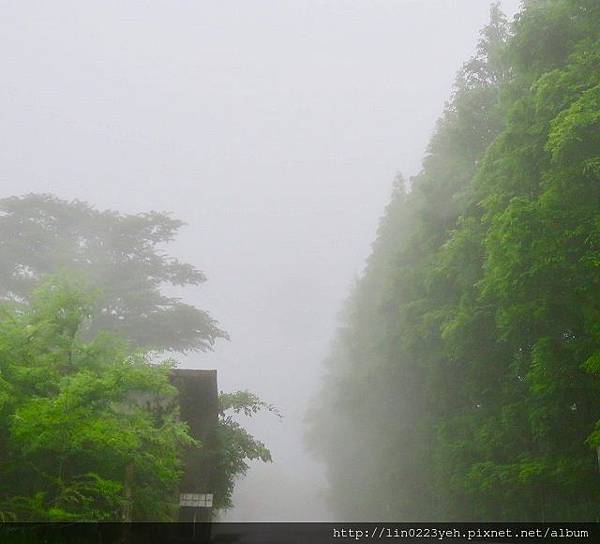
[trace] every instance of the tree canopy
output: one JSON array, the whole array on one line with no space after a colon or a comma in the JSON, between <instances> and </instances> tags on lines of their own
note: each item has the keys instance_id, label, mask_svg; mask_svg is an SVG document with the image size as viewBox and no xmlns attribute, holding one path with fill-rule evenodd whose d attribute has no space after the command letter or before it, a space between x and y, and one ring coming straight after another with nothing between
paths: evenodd
<instances>
[{"instance_id":1,"label":"tree canopy","mask_svg":"<svg viewBox=\"0 0 600 544\"><path fill-rule=\"evenodd\" d=\"M94 303L93 297L85 287L64 278L50 278L42 287L33 291L30 306L3 306L0 311L0 509L5 519L30 520L118 520L126 518L137 520L170 520L177 506L177 487L181 473L183 448L194 444L185 424L177 419L176 391L167 378L174 363L150 364L143 353L130 352L121 339L101 333L89 341L82 340L81 333L88 326Z\"/></svg>"},{"instance_id":2,"label":"tree canopy","mask_svg":"<svg viewBox=\"0 0 600 544\"><path fill-rule=\"evenodd\" d=\"M5 300L27 300L33 289L44 276L66 269L84 275L99 291L94 330L114 330L133 345L155 350L202 351L209 349L217 339L228 337L208 313L164 293L164 285L178 286L197 285L205 281L205 275L195 267L167 255L164 246L173 239L183 223L164 213L154 212L130 215L109 211L99 211L82 201L66 201L47 194L32 194L20 197L0 199L0 297Z\"/></svg>"}]
</instances>

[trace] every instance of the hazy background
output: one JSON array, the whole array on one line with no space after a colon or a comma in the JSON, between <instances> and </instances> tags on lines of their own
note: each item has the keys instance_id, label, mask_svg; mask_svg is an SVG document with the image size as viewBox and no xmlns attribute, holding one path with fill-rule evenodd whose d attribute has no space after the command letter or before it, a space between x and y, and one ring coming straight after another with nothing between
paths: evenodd
<instances>
[{"instance_id":1,"label":"hazy background","mask_svg":"<svg viewBox=\"0 0 600 544\"><path fill-rule=\"evenodd\" d=\"M317 384L341 300L360 272L396 173L416 174L435 121L449 95L456 70L474 51L479 29L488 21L488 0L222 1L127 1L0 1L0 63L3 81L0 91L0 196L47 191L64 198L86 200L98 207L131 212L165 210L188 223L171 252L207 272L209 283L184 293L187 300L211 311L232 337L213 352L182 358L187 366L218 369L221 390L251 389L281 409L284 421L264 416L247 425L271 447L275 463L254 467L235 493L236 508L227 514L230 520L326 519L329 515L319 493L326 484L323 471L302 448L303 415ZM502 7L512 17L519 0L503 0Z\"/></svg>"}]
</instances>

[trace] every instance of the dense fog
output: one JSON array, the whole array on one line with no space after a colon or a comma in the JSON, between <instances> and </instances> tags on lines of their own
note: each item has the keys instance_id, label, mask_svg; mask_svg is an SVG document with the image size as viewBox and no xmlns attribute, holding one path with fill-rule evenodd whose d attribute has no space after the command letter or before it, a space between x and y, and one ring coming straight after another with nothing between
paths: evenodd
<instances>
[{"instance_id":1,"label":"dense fog","mask_svg":"<svg viewBox=\"0 0 600 544\"><path fill-rule=\"evenodd\" d=\"M343 302L362 273L398 172L407 179L419 172L428 143L451 92L457 71L475 52L481 28L489 21L490 3L480 0L311 1L163 2L82 1L3 1L0 8L0 52L4 83L1 89L0 160L1 197L47 192L66 200L80 199L97 208L130 213L165 211L186 224L166 251L203 271L209 280L197 286L165 289L210 313L231 340L218 339L212 351L173 355L187 368L217 369L220 391L250 390L282 412L281 420L268 413L240 421L272 451L273 463L254 462L246 477L239 480L233 498L234 507L221 516L228 520L328 520L336 517L324 497L328 486L325 467L307 450L305 417L313 398L318 394ZM519 7L519 0L503 0L500 6L510 20Z\"/></svg>"}]
</instances>

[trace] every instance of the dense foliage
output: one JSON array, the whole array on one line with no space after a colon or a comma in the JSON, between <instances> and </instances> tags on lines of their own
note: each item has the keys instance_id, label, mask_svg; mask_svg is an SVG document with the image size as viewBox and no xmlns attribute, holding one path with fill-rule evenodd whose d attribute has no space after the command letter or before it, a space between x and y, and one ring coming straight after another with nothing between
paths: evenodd
<instances>
[{"instance_id":1,"label":"dense foliage","mask_svg":"<svg viewBox=\"0 0 600 544\"><path fill-rule=\"evenodd\" d=\"M262 410L278 413L254 394L245 391L220 395L220 416L213 446L192 440L185 422L180 421L176 389L170 384L169 375L175 365L175 361L153 362L141 351L132 352L127 343L113 334L101 333L87 340L94 327L95 294L79 279L62 275L48 278L41 288L33 291L30 304L6 304L0 307L0 520L175 520L178 508L178 486L182 472L184 455L209 456L214 464L214 507L221 510L232 506L231 497L236 479L245 474L250 460L271 461L270 451L235 420L235 414L253 415Z\"/></svg>"},{"instance_id":2,"label":"dense foliage","mask_svg":"<svg viewBox=\"0 0 600 544\"><path fill-rule=\"evenodd\" d=\"M309 441L328 465L332 505L343 519L448 520L598 520L600 516L600 480L596 450L600 441L600 4L597 0L530 0L510 26L495 6L491 22L483 31L477 55L462 67L454 92L433 136L421 173L407 186L398 179L365 271L347 303L328 364L328 374L310 419Z\"/></svg>"},{"instance_id":3,"label":"dense foliage","mask_svg":"<svg viewBox=\"0 0 600 544\"><path fill-rule=\"evenodd\" d=\"M205 275L193 266L166 255L163 247L174 238L183 223L163 213L153 212L134 215L121 214L113 211L99 211L81 201L65 201L50 195L31 194L23 197L11 197L0 200L0 298L7 300L22 300L28 298L32 290L45 275L58 273L65 268L83 275L99 290L94 330L112 330L135 345L150 349L184 351L209 349L217 339L227 336L208 313L165 294L162 288L166 285L182 286L199 284L205 281Z\"/></svg>"},{"instance_id":4,"label":"dense foliage","mask_svg":"<svg viewBox=\"0 0 600 544\"><path fill-rule=\"evenodd\" d=\"M101 334L88 341L81 340L83 330L88 326L94 301L88 290L66 279L52 278L35 292L30 306L2 306L0 317L0 511L5 519L30 520L170 520L177 507L177 487L181 473L183 448L194 445L185 424L177 420L176 390L168 381L172 363L150 364L142 354L129 352L123 342L112 336Z\"/></svg>"}]
</instances>

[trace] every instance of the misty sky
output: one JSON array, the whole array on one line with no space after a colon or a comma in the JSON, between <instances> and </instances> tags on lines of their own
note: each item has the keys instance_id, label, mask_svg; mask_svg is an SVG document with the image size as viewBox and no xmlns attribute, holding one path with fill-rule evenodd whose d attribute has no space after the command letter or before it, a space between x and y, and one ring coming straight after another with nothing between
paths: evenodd
<instances>
[{"instance_id":1,"label":"misty sky","mask_svg":"<svg viewBox=\"0 0 600 544\"><path fill-rule=\"evenodd\" d=\"M232 337L213 352L186 357L185 366L218 369L221 390L251 389L282 410L284 422L262 416L250 428L271 447L276 463L253 469L236 494L238 504L230 519L318 519L328 515L318 492L325 486L323 471L302 448L302 417L316 389L340 304L362 267L396 173L416 174L435 122L448 98L456 70L474 52L479 30L488 20L488 0L397 0L311 1L307 0L169 1L102 0L0 1L0 62L4 82L0 89L0 196L43 191L126 212L169 211L188 224L171 251L206 272L208 283L185 291L185 299L211 311ZM502 7L512 16L519 0L503 0Z\"/></svg>"}]
</instances>

